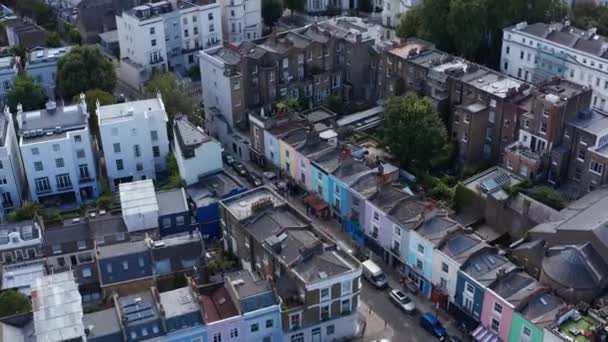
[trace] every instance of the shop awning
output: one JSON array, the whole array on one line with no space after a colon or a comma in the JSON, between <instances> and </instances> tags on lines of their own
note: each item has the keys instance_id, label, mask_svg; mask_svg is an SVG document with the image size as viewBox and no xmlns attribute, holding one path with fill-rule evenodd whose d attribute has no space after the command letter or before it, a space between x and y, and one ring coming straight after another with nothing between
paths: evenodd
<instances>
[{"instance_id":1,"label":"shop awning","mask_svg":"<svg viewBox=\"0 0 608 342\"><path fill-rule=\"evenodd\" d=\"M309 194L303 198L303 202L306 204L310 205L315 211L320 211L328 208L328 207L327 203L314 194Z\"/></svg>"},{"instance_id":2,"label":"shop awning","mask_svg":"<svg viewBox=\"0 0 608 342\"><path fill-rule=\"evenodd\" d=\"M492 331L488 329L482 325L480 325L473 331L472 336L475 342L499 342L501 341L499 337Z\"/></svg>"}]
</instances>

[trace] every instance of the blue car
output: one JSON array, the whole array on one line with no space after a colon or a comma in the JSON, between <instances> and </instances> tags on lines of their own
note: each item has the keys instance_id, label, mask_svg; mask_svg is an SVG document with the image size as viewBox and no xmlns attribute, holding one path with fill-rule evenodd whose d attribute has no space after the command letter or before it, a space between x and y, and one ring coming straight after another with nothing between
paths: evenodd
<instances>
[{"instance_id":1,"label":"blue car","mask_svg":"<svg viewBox=\"0 0 608 342\"><path fill-rule=\"evenodd\" d=\"M447 335L446 330L439 321L432 313L426 313L420 317L420 326L425 330L441 340L445 339Z\"/></svg>"}]
</instances>

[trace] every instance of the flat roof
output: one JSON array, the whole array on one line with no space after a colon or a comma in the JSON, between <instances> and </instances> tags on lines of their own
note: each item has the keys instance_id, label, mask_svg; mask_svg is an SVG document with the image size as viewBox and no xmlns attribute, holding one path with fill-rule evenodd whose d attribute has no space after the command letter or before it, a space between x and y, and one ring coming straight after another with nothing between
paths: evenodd
<instances>
[{"instance_id":1,"label":"flat roof","mask_svg":"<svg viewBox=\"0 0 608 342\"><path fill-rule=\"evenodd\" d=\"M50 274L36 279L33 284L31 295L34 318L35 333L37 340L52 342L57 342L79 338L85 336L83 321L82 300L72 271Z\"/></svg>"},{"instance_id":2,"label":"flat roof","mask_svg":"<svg viewBox=\"0 0 608 342\"><path fill-rule=\"evenodd\" d=\"M137 241L132 241L109 245L103 245L98 247L99 252L98 259L110 258L118 256L132 254L136 253L140 253L148 250L148 246L145 240L141 240Z\"/></svg>"},{"instance_id":3,"label":"flat roof","mask_svg":"<svg viewBox=\"0 0 608 342\"><path fill-rule=\"evenodd\" d=\"M164 310L166 318L172 318L194 312L199 312L199 307L196 298L193 297L189 287L184 287L173 290L160 293L160 302Z\"/></svg>"},{"instance_id":4,"label":"flat roof","mask_svg":"<svg viewBox=\"0 0 608 342\"><path fill-rule=\"evenodd\" d=\"M101 125L118 122L122 120L132 120L135 114L147 113L145 115L150 115L155 112L162 111L164 112L164 105L159 98L155 97L154 98L132 101L122 103L100 106L97 111L99 119ZM165 112L163 120L168 121L167 116Z\"/></svg>"},{"instance_id":5,"label":"flat roof","mask_svg":"<svg viewBox=\"0 0 608 342\"><path fill-rule=\"evenodd\" d=\"M116 309L113 307L107 309L84 314L83 319L83 324L88 331L87 338L93 338L106 336L116 334L122 334L121 324L116 313Z\"/></svg>"},{"instance_id":6,"label":"flat roof","mask_svg":"<svg viewBox=\"0 0 608 342\"><path fill-rule=\"evenodd\" d=\"M144 215L150 212L158 212L159 210L157 199L153 182L150 178L145 180L143 180L132 182L119 184L119 194L123 216L132 215Z\"/></svg>"},{"instance_id":7,"label":"flat roof","mask_svg":"<svg viewBox=\"0 0 608 342\"><path fill-rule=\"evenodd\" d=\"M156 193L158 208L159 212L157 213L161 216L176 214L187 212L189 210L185 193L184 188L179 188L168 190L160 191Z\"/></svg>"},{"instance_id":8,"label":"flat roof","mask_svg":"<svg viewBox=\"0 0 608 342\"><path fill-rule=\"evenodd\" d=\"M31 50L28 54L28 64L36 64L50 62L56 62L62 57L66 55L74 47L70 46L64 46L66 47L52 48L45 48L39 47Z\"/></svg>"},{"instance_id":9,"label":"flat roof","mask_svg":"<svg viewBox=\"0 0 608 342\"><path fill-rule=\"evenodd\" d=\"M46 275L46 269L43 260L36 260L36 261L5 265L2 268L2 290L11 289L17 289L27 296L30 296L31 287L35 279Z\"/></svg>"},{"instance_id":10,"label":"flat roof","mask_svg":"<svg viewBox=\"0 0 608 342\"><path fill-rule=\"evenodd\" d=\"M32 111L24 112L17 115L17 120L21 120L22 124L19 130L22 137L27 140L34 140L38 138L53 139L54 134L65 135L65 130L73 129L77 128L80 129L88 126L87 116L81 104L76 104L65 106L58 105L54 103L48 103L48 108ZM57 128L61 128L61 132L57 132Z\"/></svg>"}]
</instances>

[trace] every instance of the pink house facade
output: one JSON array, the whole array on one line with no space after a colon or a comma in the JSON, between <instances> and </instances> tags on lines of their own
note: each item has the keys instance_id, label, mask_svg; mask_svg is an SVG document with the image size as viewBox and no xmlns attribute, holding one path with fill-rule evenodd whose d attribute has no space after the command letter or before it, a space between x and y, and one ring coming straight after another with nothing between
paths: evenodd
<instances>
[{"instance_id":1,"label":"pink house facade","mask_svg":"<svg viewBox=\"0 0 608 342\"><path fill-rule=\"evenodd\" d=\"M531 294L538 284L533 278L521 270L513 269L512 271L503 274L499 274L497 278L486 290L484 296L481 318L481 325L499 337L501 341L508 341L515 308L521 301Z\"/></svg>"}]
</instances>

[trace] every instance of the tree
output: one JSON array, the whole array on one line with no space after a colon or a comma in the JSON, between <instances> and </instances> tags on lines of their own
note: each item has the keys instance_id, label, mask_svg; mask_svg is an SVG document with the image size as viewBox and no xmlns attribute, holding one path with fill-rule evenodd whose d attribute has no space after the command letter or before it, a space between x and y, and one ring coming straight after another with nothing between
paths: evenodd
<instances>
[{"instance_id":1,"label":"tree","mask_svg":"<svg viewBox=\"0 0 608 342\"><path fill-rule=\"evenodd\" d=\"M304 10L305 6L305 1L303 0L284 0L284 6L290 10L290 14L293 18L294 11L300 11Z\"/></svg>"},{"instance_id":2,"label":"tree","mask_svg":"<svg viewBox=\"0 0 608 342\"><path fill-rule=\"evenodd\" d=\"M12 112L16 112L17 104L21 103L24 111L30 111L44 108L47 98L46 92L40 85L36 83L29 77L25 75L20 75L15 78L14 84L7 94L8 105Z\"/></svg>"},{"instance_id":3,"label":"tree","mask_svg":"<svg viewBox=\"0 0 608 342\"><path fill-rule=\"evenodd\" d=\"M82 36L80 32L77 28L71 28L68 33L68 36L71 43L75 45L81 45L82 43Z\"/></svg>"},{"instance_id":4,"label":"tree","mask_svg":"<svg viewBox=\"0 0 608 342\"><path fill-rule=\"evenodd\" d=\"M172 120L175 116L180 114L188 116L194 115L198 108L196 101L184 92L178 82L176 76L172 73L167 72L155 74L146 86L146 92L148 96L155 96L159 92L161 93L164 104L170 120Z\"/></svg>"},{"instance_id":5,"label":"tree","mask_svg":"<svg viewBox=\"0 0 608 342\"><path fill-rule=\"evenodd\" d=\"M392 153L398 158L402 167L414 166L423 170L429 167L430 159L442 149L447 139L447 131L438 113L433 110L429 101L411 93L403 96L389 98L386 104L383 125L383 136Z\"/></svg>"},{"instance_id":6,"label":"tree","mask_svg":"<svg viewBox=\"0 0 608 342\"><path fill-rule=\"evenodd\" d=\"M52 31L47 34L47 43L48 47L59 47L62 45L61 38L59 34L59 33Z\"/></svg>"},{"instance_id":7,"label":"tree","mask_svg":"<svg viewBox=\"0 0 608 342\"><path fill-rule=\"evenodd\" d=\"M509 1L509 6L504 6L504 0L423 0L419 6L403 15L396 33L401 37L416 37L432 41L438 48L447 52L462 56L478 62L497 66L500 57L499 53L501 45L503 28L510 26L522 21L535 22L543 22L561 20L567 12L562 0L515 0Z\"/></svg>"},{"instance_id":8,"label":"tree","mask_svg":"<svg viewBox=\"0 0 608 342\"><path fill-rule=\"evenodd\" d=\"M113 63L101 53L99 49L95 47L85 46L76 46L70 50L70 52L60 59L58 65L57 88L63 98L70 99L77 95L90 89L99 89L111 93L115 87L116 81L116 75Z\"/></svg>"},{"instance_id":9,"label":"tree","mask_svg":"<svg viewBox=\"0 0 608 342\"><path fill-rule=\"evenodd\" d=\"M579 28L584 29L597 28L597 33L601 35L608 35L608 7L598 6L592 3L577 3L574 8L572 13L573 25Z\"/></svg>"},{"instance_id":10,"label":"tree","mask_svg":"<svg viewBox=\"0 0 608 342\"><path fill-rule=\"evenodd\" d=\"M97 100L101 106L105 105L116 104L116 98L112 94L102 90L98 89L92 89L87 91L86 91L85 95L87 107L89 114L89 126L91 131L94 136L99 137L99 132L98 121L96 112L97 104ZM80 95L75 95L72 99L72 103L78 103Z\"/></svg>"},{"instance_id":11,"label":"tree","mask_svg":"<svg viewBox=\"0 0 608 342\"><path fill-rule=\"evenodd\" d=\"M48 29L55 28L56 24L56 18L47 4L42 0L18 0L15 7L16 12L22 16L28 17L34 20L38 24Z\"/></svg>"},{"instance_id":12,"label":"tree","mask_svg":"<svg viewBox=\"0 0 608 342\"><path fill-rule=\"evenodd\" d=\"M30 220L34 218L39 212L43 208L40 204L33 202L25 201L21 208L17 208L11 211L8 216L8 221L13 222L18 222L26 220Z\"/></svg>"},{"instance_id":13,"label":"tree","mask_svg":"<svg viewBox=\"0 0 608 342\"><path fill-rule=\"evenodd\" d=\"M167 171L169 176L168 179L168 183L160 187L165 190L183 187L185 182L181 177L178 166L177 161L173 153L169 153L167 157Z\"/></svg>"},{"instance_id":14,"label":"tree","mask_svg":"<svg viewBox=\"0 0 608 342\"><path fill-rule=\"evenodd\" d=\"M278 20L279 20L282 15L283 11L283 6L281 1L277 0L262 0L262 13L264 24L268 27L273 27Z\"/></svg>"},{"instance_id":15,"label":"tree","mask_svg":"<svg viewBox=\"0 0 608 342\"><path fill-rule=\"evenodd\" d=\"M31 305L30 301L27 296L16 290L8 290L0 293L0 317L10 316L21 313L25 313L31 311Z\"/></svg>"}]
</instances>

